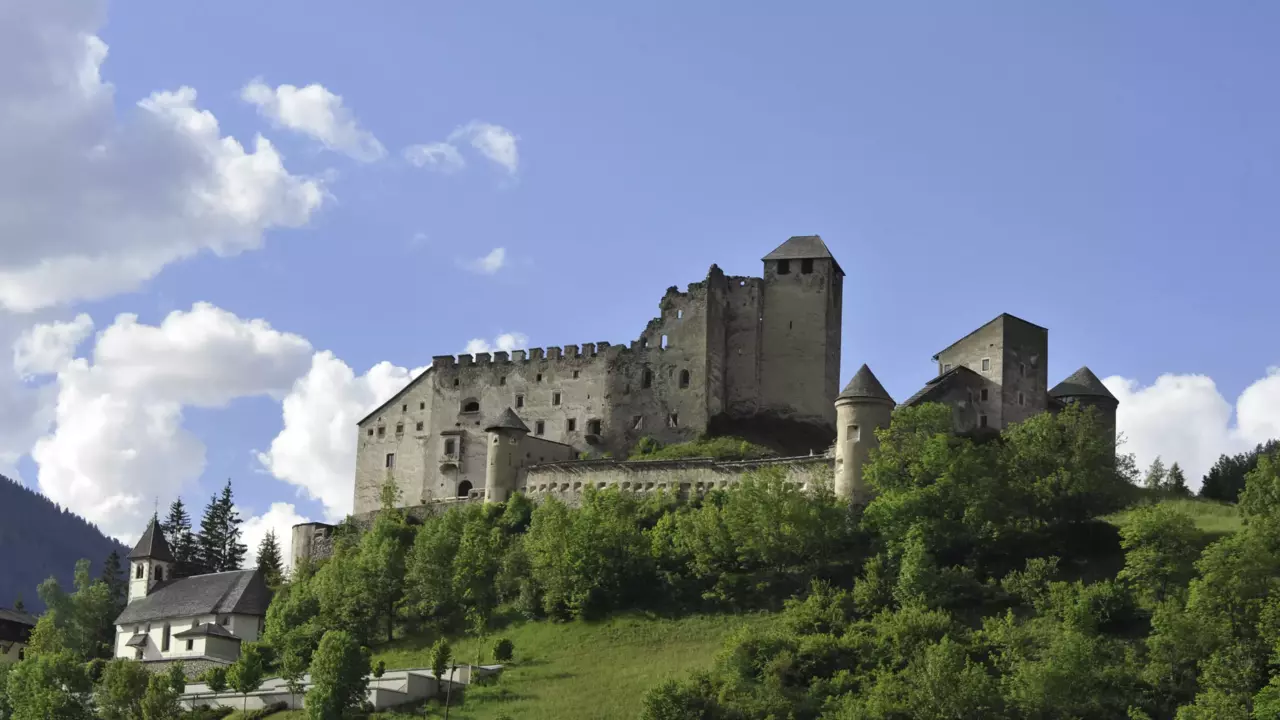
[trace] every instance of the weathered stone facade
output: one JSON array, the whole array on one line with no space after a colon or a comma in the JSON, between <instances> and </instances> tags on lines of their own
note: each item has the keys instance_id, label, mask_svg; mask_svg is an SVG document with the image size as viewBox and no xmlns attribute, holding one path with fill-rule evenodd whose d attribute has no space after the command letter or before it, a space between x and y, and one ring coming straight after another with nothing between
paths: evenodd
<instances>
[{"instance_id":1,"label":"weathered stone facade","mask_svg":"<svg viewBox=\"0 0 1280 720\"><path fill-rule=\"evenodd\" d=\"M378 508L380 489L391 477L400 489L403 503L411 506L483 491L486 481L486 423L510 407L530 429L520 448L524 465L606 455L623 456L645 435L666 443L689 440L720 427L749 434L752 427L774 429L782 449L798 452L825 449L835 437L833 398L838 391L843 271L819 237L794 237L764 258L763 278L730 277L713 265L704 281L690 284L684 292L671 286L659 303L660 312L627 347L602 342L518 351L434 357L431 366L386 403L359 423L354 508L358 514Z\"/></svg>"}]
</instances>

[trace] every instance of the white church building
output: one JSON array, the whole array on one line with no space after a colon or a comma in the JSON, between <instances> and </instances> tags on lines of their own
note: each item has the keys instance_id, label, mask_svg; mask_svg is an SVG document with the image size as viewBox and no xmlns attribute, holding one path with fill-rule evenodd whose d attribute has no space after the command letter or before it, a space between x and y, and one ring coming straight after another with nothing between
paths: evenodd
<instances>
[{"instance_id":1,"label":"white church building","mask_svg":"<svg viewBox=\"0 0 1280 720\"><path fill-rule=\"evenodd\" d=\"M258 569L213 573L180 578L173 577L176 560L154 517L130 556L128 604L116 620L115 656L151 663L184 662L190 672L201 671L209 666L230 664L239 657L241 643L258 641L272 594Z\"/></svg>"}]
</instances>

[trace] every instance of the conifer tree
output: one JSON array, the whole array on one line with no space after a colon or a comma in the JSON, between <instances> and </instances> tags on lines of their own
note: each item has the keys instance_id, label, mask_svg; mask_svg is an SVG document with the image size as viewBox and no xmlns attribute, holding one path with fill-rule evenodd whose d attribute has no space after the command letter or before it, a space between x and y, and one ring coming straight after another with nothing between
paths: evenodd
<instances>
[{"instance_id":1,"label":"conifer tree","mask_svg":"<svg viewBox=\"0 0 1280 720\"><path fill-rule=\"evenodd\" d=\"M228 480L220 495L212 497L203 517L198 545L201 562L206 572L219 572L241 569L248 548L241 542L240 518L234 507L231 484Z\"/></svg>"},{"instance_id":2,"label":"conifer tree","mask_svg":"<svg viewBox=\"0 0 1280 720\"><path fill-rule=\"evenodd\" d=\"M197 546L198 539L192 532L191 520L182 501L179 497L171 504L167 518L160 526L170 546L176 562L174 574L177 578L204 573Z\"/></svg>"},{"instance_id":3,"label":"conifer tree","mask_svg":"<svg viewBox=\"0 0 1280 720\"><path fill-rule=\"evenodd\" d=\"M114 607L121 609L125 606L127 595L127 582L118 551L113 550L104 562L101 579L108 588L110 597Z\"/></svg>"},{"instance_id":4,"label":"conifer tree","mask_svg":"<svg viewBox=\"0 0 1280 720\"><path fill-rule=\"evenodd\" d=\"M1190 496L1191 492L1186 483L1186 479L1185 474L1177 462L1174 462L1168 471L1164 484L1165 489L1174 494L1182 496Z\"/></svg>"},{"instance_id":5,"label":"conifer tree","mask_svg":"<svg viewBox=\"0 0 1280 720\"><path fill-rule=\"evenodd\" d=\"M283 570L280 546L273 529L264 536L258 547L258 568L263 574L269 587L276 588L283 578Z\"/></svg>"}]
</instances>

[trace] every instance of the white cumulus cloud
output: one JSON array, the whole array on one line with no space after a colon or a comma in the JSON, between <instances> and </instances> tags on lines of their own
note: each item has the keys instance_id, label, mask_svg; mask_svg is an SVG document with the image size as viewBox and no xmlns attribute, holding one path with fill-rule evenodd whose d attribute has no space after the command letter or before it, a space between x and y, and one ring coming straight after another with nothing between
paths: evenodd
<instances>
[{"instance_id":1,"label":"white cumulus cloud","mask_svg":"<svg viewBox=\"0 0 1280 720\"><path fill-rule=\"evenodd\" d=\"M325 199L320 181L291 174L270 142L258 136L249 149L221 134L216 117L196 106L196 91L188 87L154 93L117 113L113 87L99 74L109 49L97 34L105 19L105 1L49 2L45 0L7 0L0 9L0 117L0 238L0 308L22 312L134 290L169 264L206 252L228 256L259 247L266 230L304 225Z\"/></svg>"},{"instance_id":2,"label":"white cumulus cloud","mask_svg":"<svg viewBox=\"0 0 1280 720\"><path fill-rule=\"evenodd\" d=\"M467 268L477 273L489 275L497 273L506 263L506 253L505 248L500 247L494 249L484 256L470 261L465 264Z\"/></svg>"},{"instance_id":3,"label":"white cumulus cloud","mask_svg":"<svg viewBox=\"0 0 1280 720\"><path fill-rule=\"evenodd\" d=\"M256 567L260 544L269 532L274 532L279 546L284 567L287 571L291 565L292 559L291 545L292 535L291 529L294 525L311 522L309 518L299 514L293 504L282 502L273 502L265 513L254 515L245 512L243 508L237 507L237 511L244 520L241 526L241 539L248 548L245 567Z\"/></svg>"},{"instance_id":4,"label":"white cumulus cloud","mask_svg":"<svg viewBox=\"0 0 1280 720\"><path fill-rule=\"evenodd\" d=\"M344 154L358 161L369 162L378 160L386 155L386 150L374 135L361 127L350 109L344 106L343 98L319 84L311 84L304 87L282 84L273 89L260 79L255 79L244 87L241 94L242 99L256 106L259 113L276 125L310 137L318 141L327 149Z\"/></svg>"},{"instance_id":5,"label":"white cumulus cloud","mask_svg":"<svg viewBox=\"0 0 1280 720\"><path fill-rule=\"evenodd\" d=\"M407 161L418 167L423 167L443 173L452 173L465 167L465 160L457 148L452 144L445 142L413 145L404 149L403 154Z\"/></svg>"},{"instance_id":6,"label":"white cumulus cloud","mask_svg":"<svg viewBox=\"0 0 1280 720\"><path fill-rule=\"evenodd\" d=\"M515 175L518 169L519 159L517 144L518 138L509 130L500 126L479 121L473 121L454 130L449 137L450 143L468 142L486 158L502 167L511 175Z\"/></svg>"},{"instance_id":7,"label":"white cumulus cloud","mask_svg":"<svg viewBox=\"0 0 1280 720\"><path fill-rule=\"evenodd\" d=\"M469 354L499 351L509 351L527 348L529 339L527 335L517 332L499 334L492 342L482 338L472 338L466 345L464 353Z\"/></svg>"},{"instance_id":8,"label":"white cumulus cloud","mask_svg":"<svg viewBox=\"0 0 1280 720\"><path fill-rule=\"evenodd\" d=\"M1212 379L1204 375L1184 374L1163 374L1153 383L1145 386L1136 380L1115 376L1104 379L1103 383L1120 402L1117 412L1117 429L1127 439L1120 452L1133 453L1142 469L1158 456L1168 465L1176 461L1185 469L1190 487L1198 488L1204 476L1220 455L1243 452L1271 439L1280 438L1280 368L1272 367L1264 377L1250 384L1232 404L1221 393Z\"/></svg>"},{"instance_id":9,"label":"white cumulus cloud","mask_svg":"<svg viewBox=\"0 0 1280 720\"><path fill-rule=\"evenodd\" d=\"M71 361L77 348L93 330L93 321L88 314L81 313L71 322L57 322L38 324L23 332L14 343L14 368L19 375L26 377L57 372Z\"/></svg>"},{"instance_id":10,"label":"white cumulus cloud","mask_svg":"<svg viewBox=\"0 0 1280 720\"><path fill-rule=\"evenodd\" d=\"M295 380L306 372L313 349L304 338L275 330L262 320L246 320L203 302L186 311L171 312L157 327L141 324L134 315L122 314L99 335L91 356L71 360L57 372L55 427L36 442L31 454L38 468L38 486L46 496L89 519L108 533L122 539L137 536L156 499L165 504L198 479L205 466L205 446L182 425L184 407L218 408L240 397L264 396L283 397Z\"/></svg>"},{"instance_id":11,"label":"white cumulus cloud","mask_svg":"<svg viewBox=\"0 0 1280 720\"><path fill-rule=\"evenodd\" d=\"M338 521L353 509L357 430L357 422L400 390L426 368L406 369L384 361L359 376L345 363L326 350L313 355L309 371L295 383L283 402L284 427L265 452L259 453L258 460L275 477L299 488L309 497L324 504L327 521Z\"/></svg>"}]
</instances>

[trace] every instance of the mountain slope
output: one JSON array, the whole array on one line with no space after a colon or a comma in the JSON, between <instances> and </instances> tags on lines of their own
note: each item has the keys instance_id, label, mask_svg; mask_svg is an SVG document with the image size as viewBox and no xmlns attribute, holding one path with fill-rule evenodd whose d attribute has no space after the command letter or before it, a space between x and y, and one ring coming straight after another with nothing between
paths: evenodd
<instances>
[{"instance_id":1,"label":"mountain slope","mask_svg":"<svg viewBox=\"0 0 1280 720\"><path fill-rule=\"evenodd\" d=\"M120 552L122 559L129 550L102 534L94 525L54 503L47 498L4 476L0 476L0 607L11 607L20 596L29 612L37 612L43 609L36 593L37 586L47 578L54 575L66 589L71 590L75 564L80 558L90 559L95 578L101 571L103 562L113 549Z\"/></svg>"}]
</instances>

